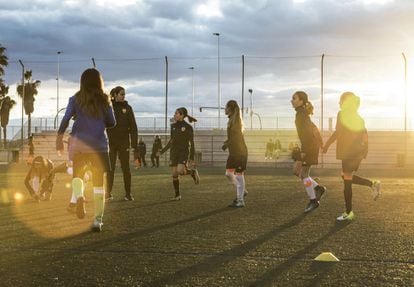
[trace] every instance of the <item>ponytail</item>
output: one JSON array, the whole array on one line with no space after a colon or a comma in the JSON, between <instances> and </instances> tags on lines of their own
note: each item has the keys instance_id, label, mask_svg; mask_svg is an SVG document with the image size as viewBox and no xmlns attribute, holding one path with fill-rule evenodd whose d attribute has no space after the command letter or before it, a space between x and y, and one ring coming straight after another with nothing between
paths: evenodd
<instances>
[{"instance_id":1,"label":"ponytail","mask_svg":"<svg viewBox=\"0 0 414 287\"><path fill-rule=\"evenodd\" d=\"M311 102L309 101L308 96L304 91L297 91L293 94L296 95L297 95L300 100L303 101L303 105L308 115L312 115L314 110L314 108Z\"/></svg>"},{"instance_id":2,"label":"ponytail","mask_svg":"<svg viewBox=\"0 0 414 287\"><path fill-rule=\"evenodd\" d=\"M185 107L181 107L176 110L185 117L183 118L188 118L188 120L190 123L197 122L197 119L189 115L188 116L188 112L186 108Z\"/></svg>"}]
</instances>

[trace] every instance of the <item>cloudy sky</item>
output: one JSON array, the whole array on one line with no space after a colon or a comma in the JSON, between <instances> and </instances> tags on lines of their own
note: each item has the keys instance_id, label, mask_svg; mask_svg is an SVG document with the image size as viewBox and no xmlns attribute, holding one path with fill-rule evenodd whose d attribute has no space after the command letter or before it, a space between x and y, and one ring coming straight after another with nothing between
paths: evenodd
<instances>
[{"instance_id":1,"label":"cloudy sky","mask_svg":"<svg viewBox=\"0 0 414 287\"><path fill-rule=\"evenodd\" d=\"M199 112L199 106L217 106L217 67L218 37L212 34L219 31L221 91L223 104L231 98L241 101L241 56L245 54L245 105L251 104L247 89L253 89L253 109L264 117L293 116L289 102L292 92L299 89L307 91L315 105L317 118L320 112L320 70L321 55L325 53L325 115L332 116L336 115L338 98L341 92L351 89L362 97L362 114L370 118L403 116L404 106L404 70L402 52L407 55L409 72L414 66L411 57L414 53L414 1L382 0L274 0L228 1L210 0L206 1L188 0L167 1L123 0L112 1L108 0L16 0L12 1L0 0L0 44L6 48L10 63L6 70L5 80L11 87L11 96L15 96L15 86L22 72L16 60L21 59L33 73L33 78L43 81L36 101L34 116L50 116L56 114L57 51L63 51L60 57L60 109L66 105L68 97L76 93L81 72L92 65L92 56L103 76L108 90L117 84L127 87L127 98L138 116L162 116L165 108L165 55L169 61L169 114L177 107L184 105L191 109L192 101L192 71L188 67L194 67L195 115L200 117L217 115L214 110ZM14 109L12 116L19 117L19 108ZM407 89L411 90L411 73Z\"/></svg>"}]
</instances>

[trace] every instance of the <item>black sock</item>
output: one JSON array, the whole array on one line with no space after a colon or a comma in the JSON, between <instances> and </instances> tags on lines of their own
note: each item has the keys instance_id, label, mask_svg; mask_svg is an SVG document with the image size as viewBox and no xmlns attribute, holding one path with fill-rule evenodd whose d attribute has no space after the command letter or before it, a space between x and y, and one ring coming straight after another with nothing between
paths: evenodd
<instances>
[{"instance_id":1,"label":"black sock","mask_svg":"<svg viewBox=\"0 0 414 287\"><path fill-rule=\"evenodd\" d=\"M360 177L356 175L353 175L352 179L352 183L354 184L366 186L372 187L372 181L368 179Z\"/></svg>"},{"instance_id":2,"label":"black sock","mask_svg":"<svg viewBox=\"0 0 414 287\"><path fill-rule=\"evenodd\" d=\"M352 212L352 180L344 180L344 197L345 201L346 213L349 213L351 210Z\"/></svg>"},{"instance_id":3,"label":"black sock","mask_svg":"<svg viewBox=\"0 0 414 287\"><path fill-rule=\"evenodd\" d=\"M178 196L180 195L179 185L179 181L178 177L173 177L173 184L175 192L175 195Z\"/></svg>"}]
</instances>

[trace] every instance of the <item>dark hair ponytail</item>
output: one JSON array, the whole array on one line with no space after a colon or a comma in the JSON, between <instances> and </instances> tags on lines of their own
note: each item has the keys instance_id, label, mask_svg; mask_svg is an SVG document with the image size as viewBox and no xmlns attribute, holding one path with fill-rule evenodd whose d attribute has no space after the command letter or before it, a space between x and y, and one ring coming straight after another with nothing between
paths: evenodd
<instances>
[{"instance_id":1,"label":"dark hair ponytail","mask_svg":"<svg viewBox=\"0 0 414 287\"><path fill-rule=\"evenodd\" d=\"M312 115L314 110L314 108L311 102L309 101L308 96L304 91L297 91L293 94L296 95L297 95L299 99L303 102L303 105L305 109L308 114L308 115Z\"/></svg>"},{"instance_id":2,"label":"dark hair ponytail","mask_svg":"<svg viewBox=\"0 0 414 287\"><path fill-rule=\"evenodd\" d=\"M197 119L189 115L188 116L188 112L186 108L185 107L181 107L176 110L185 117L184 118L188 117L187 118L190 123L197 122Z\"/></svg>"},{"instance_id":3,"label":"dark hair ponytail","mask_svg":"<svg viewBox=\"0 0 414 287\"><path fill-rule=\"evenodd\" d=\"M115 97L119 92L124 91L126 90L121 86L117 86L115 87L112 89L111 89L110 93L111 101L115 101Z\"/></svg>"}]
</instances>

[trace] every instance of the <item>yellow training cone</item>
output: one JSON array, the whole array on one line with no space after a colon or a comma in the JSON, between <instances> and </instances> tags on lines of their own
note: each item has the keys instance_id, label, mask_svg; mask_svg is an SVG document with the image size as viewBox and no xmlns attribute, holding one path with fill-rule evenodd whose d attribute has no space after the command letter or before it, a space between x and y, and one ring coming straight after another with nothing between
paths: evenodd
<instances>
[{"instance_id":1,"label":"yellow training cone","mask_svg":"<svg viewBox=\"0 0 414 287\"><path fill-rule=\"evenodd\" d=\"M337 257L330 252L323 252L314 259L315 261L330 262L336 262L340 261Z\"/></svg>"}]
</instances>

